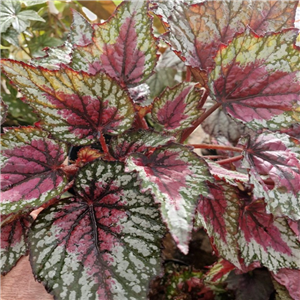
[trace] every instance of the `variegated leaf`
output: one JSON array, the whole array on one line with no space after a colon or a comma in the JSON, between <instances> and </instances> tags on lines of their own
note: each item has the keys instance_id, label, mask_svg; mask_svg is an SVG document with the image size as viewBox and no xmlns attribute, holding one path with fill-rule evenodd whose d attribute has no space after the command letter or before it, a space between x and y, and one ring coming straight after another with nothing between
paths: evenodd
<instances>
[{"instance_id":1,"label":"variegated leaf","mask_svg":"<svg viewBox=\"0 0 300 300\"><path fill-rule=\"evenodd\" d=\"M206 181L213 180L209 173L208 168L205 162L188 148L184 146L175 144L161 147L150 154L146 155L139 153L132 154L126 161L127 166L126 171L137 171L141 182L142 191L150 190L154 196L157 203L159 203L162 216L179 248L184 254L188 253L188 247L195 209L200 195L208 195Z\"/></svg>"},{"instance_id":2,"label":"variegated leaf","mask_svg":"<svg viewBox=\"0 0 300 300\"><path fill-rule=\"evenodd\" d=\"M153 103L152 114L154 121L161 125L164 132L174 133L190 127L192 126L193 121L199 118L202 113L201 107L199 109L199 104L203 95L203 90L199 89L195 83L182 83L172 88L166 88L164 92L160 96L155 99Z\"/></svg>"},{"instance_id":3,"label":"variegated leaf","mask_svg":"<svg viewBox=\"0 0 300 300\"><path fill-rule=\"evenodd\" d=\"M154 148L165 145L169 143L175 139L170 136L160 134L153 131L145 130L140 130L138 131L130 131L122 135L117 136L112 138L110 143L110 147L112 154L116 159L120 160L124 159L132 153L144 153L150 148Z\"/></svg>"},{"instance_id":4,"label":"variegated leaf","mask_svg":"<svg viewBox=\"0 0 300 300\"><path fill-rule=\"evenodd\" d=\"M156 275L160 268L160 240L166 231L162 222L157 208L150 193L141 194L136 179L136 173L125 173L123 164L97 160L81 169L75 181L76 197L66 199L42 211L33 225L29 238L30 258L34 273L37 279L44 282L48 290L59 299L99 299L103 300L114 299L146 299L147 290L151 277Z\"/></svg>"},{"instance_id":5,"label":"variegated leaf","mask_svg":"<svg viewBox=\"0 0 300 300\"><path fill-rule=\"evenodd\" d=\"M1 114L0 117L0 124L2 125L5 121L8 109L7 105L6 105L2 99L2 97L0 97L0 106L1 104L0 109Z\"/></svg>"},{"instance_id":6,"label":"variegated leaf","mask_svg":"<svg viewBox=\"0 0 300 300\"><path fill-rule=\"evenodd\" d=\"M47 138L46 133L33 127L23 127L6 130L1 137L1 203L2 213L7 215L11 213L21 211L27 208L33 208L38 207L49 200L60 194L67 182L66 177L59 168L64 161L67 155L67 148L64 144Z\"/></svg>"},{"instance_id":7,"label":"variegated leaf","mask_svg":"<svg viewBox=\"0 0 300 300\"><path fill-rule=\"evenodd\" d=\"M256 197L260 197L264 196L267 203L267 210L277 216L287 216L292 219L296 220L300 220L300 142L292 138L285 134L265 132L252 139L248 138L244 138L240 142L245 148L244 157L245 155L244 166L250 169L250 180L254 185L254 193Z\"/></svg>"},{"instance_id":8,"label":"variegated leaf","mask_svg":"<svg viewBox=\"0 0 300 300\"><path fill-rule=\"evenodd\" d=\"M91 25L81 14L74 10L73 13L73 21L71 27L70 35L69 40L72 45L85 46L91 43L92 43L93 31L93 29Z\"/></svg>"},{"instance_id":9,"label":"variegated leaf","mask_svg":"<svg viewBox=\"0 0 300 300\"><path fill-rule=\"evenodd\" d=\"M201 196L198 206L198 210L200 219L209 236L211 237L220 255L224 258L229 261L237 267L241 268L239 260L238 247L236 236L238 229L238 220L240 211L239 206L239 202L240 194L239 190L234 187L218 181L218 185L210 184L210 193L208 197Z\"/></svg>"},{"instance_id":10,"label":"variegated leaf","mask_svg":"<svg viewBox=\"0 0 300 300\"><path fill-rule=\"evenodd\" d=\"M16 264L20 258L28 253L27 244L26 245L28 226L28 220L23 217L16 219L9 223L1 227L1 246L0 250L1 256L0 254L1 260L1 274L4 275L10 271Z\"/></svg>"},{"instance_id":11,"label":"variegated leaf","mask_svg":"<svg viewBox=\"0 0 300 300\"><path fill-rule=\"evenodd\" d=\"M147 12L147 7L143 1L124 1L117 9L114 15L108 21L101 24L94 25L94 44L84 48L78 47L74 49L74 57L72 63L72 67L79 70L83 70L93 74L99 70L103 70L123 86L129 86L138 84L150 76L155 66L157 59L156 53L157 49L156 42L153 36L151 28L151 20Z\"/></svg>"},{"instance_id":12,"label":"variegated leaf","mask_svg":"<svg viewBox=\"0 0 300 300\"><path fill-rule=\"evenodd\" d=\"M235 118L243 121L249 128L257 130L263 128L267 128L271 130L277 130L288 127L299 122L300 118L300 72L299 68L300 58L300 51L293 45L298 34L298 30L291 29L275 34L268 34L264 36L258 36L248 30L244 33L234 38L229 45L220 49L215 58L216 65L209 75L209 84L212 98L220 104L226 112Z\"/></svg>"},{"instance_id":13,"label":"variegated leaf","mask_svg":"<svg viewBox=\"0 0 300 300\"><path fill-rule=\"evenodd\" d=\"M246 266L257 260L259 261L271 271L276 271L282 268L299 268L300 250L300 244L295 234L290 228L286 219L282 218L274 218L271 214L267 214L264 202L260 200L253 201L249 204L247 204L248 200L245 198L241 204L242 208L239 218L239 227L240 229L237 234L237 238L241 253L241 255L245 262Z\"/></svg>"},{"instance_id":14,"label":"variegated leaf","mask_svg":"<svg viewBox=\"0 0 300 300\"><path fill-rule=\"evenodd\" d=\"M50 70L40 67L36 68L21 62L17 62L12 60L2 60L3 69L26 97L30 104L39 114L43 120L42 126L45 130L49 131L57 138L78 145L84 145L94 143L98 139L101 134L107 134L116 135L121 133L130 128L134 118L134 110L133 105L128 95L115 81L105 74L101 73L94 75L89 75L83 72L78 72L71 69L66 66L60 68L60 70Z\"/></svg>"}]
</instances>

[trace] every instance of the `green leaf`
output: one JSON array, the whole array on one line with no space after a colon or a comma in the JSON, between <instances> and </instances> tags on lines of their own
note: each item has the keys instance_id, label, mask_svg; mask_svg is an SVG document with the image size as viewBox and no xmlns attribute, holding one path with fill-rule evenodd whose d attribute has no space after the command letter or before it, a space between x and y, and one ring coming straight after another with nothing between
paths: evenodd
<instances>
[{"instance_id":1,"label":"green leaf","mask_svg":"<svg viewBox=\"0 0 300 300\"><path fill-rule=\"evenodd\" d=\"M0 28L0 32L5 32L11 24L15 30L19 33L20 33L26 30L26 28L30 26L30 21L40 21L45 22L45 20L38 15L35 11L31 10L25 10L21 11L21 6L20 1L7 0L0 5L2 5L0 15L0 21L1 23Z\"/></svg>"},{"instance_id":2,"label":"green leaf","mask_svg":"<svg viewBox=\"0 0 300 300\"><path fill-rule=\"evenodd\" d=\"M137 171L141 182L142 191L146 191L150 190L154 197L156 202L160 204L161 214L180 250L184 253L188 253L188 245L192 229L193 219L197 204L200 195L208 195L208 191L206 181L212 181L213 179L210 174L207 166L205 162L187 147L175 144L161 147L151 153L146 154L136 153L132 154L126 161L127 166L126 171Z\"/></svg>"},{"instance_id":3,"label":"green leaf","mask_svg":"<svg viewBox=\"0 0 300 300\"><path fill-rule=\"evenodd\" d=\"M165 233L165 227L160 217L158 209L150 194L142 194L137 183L135 173L124 173L124 164L97 160L81 169L75 181L76 196L64 200L42 211L37 218L30 232L29 240L30 258L34 273L38 280L44 282L48 290L58 299L94 299L111 300L128 299L137 300L146 299L149 280L159 272L161 260L160 255L161 239Z\"/></svg>"},{"instance_id":4,"label":"green leaf","mask_svg":"<svg viewBox=\"0 0 300 300\"><path fill-rule=\"evenodd\" d=\"M28 46L32 55L36 57L39 56L44 56L45 54L45 52L41 49L48 47L56 47L62 45L63 42L60 39L49 36L48 36L46 32L45 34L37 36L35 36L28 42Z\"/></svg>"},{"instance_id":5,"label":"green leaf","mask_svg":"<svg viewBox=\"0 0 300 300\"><path fill-rule=\"evenodd\" d=\"M5 40L9 43L17 47L19 47L19 41L18 36L19 38L19 33L11 27L3 33L1 34L1 38L3 38Z\"/></svg>"},{"instance_id":6,"label":"green leaf","mask_svg":"<svg viewBox=\"0 0 300 300\"><path fill-rule=\"evenodd\" d=\"M2 97L0 97L0 103L1 107L0 112L1 112L0 119L0 124L2 125L5 121L7 113L8 108L7 106L2 99Z\"/></svg>"}]
</instances>

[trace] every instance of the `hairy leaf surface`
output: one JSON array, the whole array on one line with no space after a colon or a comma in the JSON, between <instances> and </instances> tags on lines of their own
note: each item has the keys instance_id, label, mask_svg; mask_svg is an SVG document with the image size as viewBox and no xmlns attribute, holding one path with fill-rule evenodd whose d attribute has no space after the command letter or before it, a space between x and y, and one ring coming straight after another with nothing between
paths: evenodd
<instances>
[{"instance_id":1,"label":"hairy leaf surface","mask_svg":"<svg viewBox=\"0 0 300 300\"><path fill-rule=\"evenodd\" d=\"M1 255L0 254L1 260L1 274L4 275L10 271L16 264L19 259L24 255L26 255L28 251L27 246L25 240L27 239L28 221L22 217L21 217L1 227L1 247L0 251Z\"/></svg>"},{"instance_id":2,"label":"hairy leaf surface","mask_svg":"<svg viewBox=\"0 0 300 300\"><path fill-rule=\"evenodd\" d=\"M209 84L212 98L222 105L223 110L235 118L244 121L249 128L256 129L267 128L271 130L278 130L282 128L287 128L294 124L298 123L300 118L300 75L299 67L300 61L300 51L293 45L298 34L298 30L290 29L277 34L268 34L262 37L255 35L252 31L247 31L233 39L231 43L226 47L222 47L215 58L216 66L209 75Z\"/></svg>"},{"instance_id":3,"label":"hairy leaf surface","mask_svg":"<svg viewBox=\"0 0 300 300\"><path fill-rule=\"evenodd\" d=\"M200 194L207 195L208 193L206 182L213 180L209 173L208 168L205 162L188 148L175 144L162 147L156 150L151 154L145 155L140 153L132 154L127 161L127 171L137 171L141 180L141 186L143 191L150 190L155 198L156 202L160 204L161 214L178 246L183 253L188 253L188 244L192 227L192 222L197 203Z\"/></svg>"},{"instance_id":4,"label":"hairy leaf surface","mask_svg":"<svg viewBox=\"0 0 300 300\"><path fill-rule=\"evenodd\" d=\"M111 163L98 160L80 170L75 183L76 196L60 202L55 205L44 210L37 218L30 233L30 258L34 272L38 280L45 282L47 287L57 298L64 299L145 299L150 278L156 275L160 267L160 240L165 232L165 228L160 218L159 212L150 194L141 194L136 179L136 173L123 173L124 166L120 163Z\"/></svg>"},{"instance_id":5,"label":"hairy leaf surface","mask_svg":"<svg viewBox=\"0 0 300 300\"><path fill-rule=\"evenodd\" d=\"M119 160L124 159L132 153L138 153L138 152L142 153L146 152L150 148L154 148L165 145L169 143L175 139L170 136L160 134L152 131L144 130L140 130L138 131L130 131L122 135L117 136L112 138L110 145L111 147L111 151L114 157Z\"/></svg>"},{"instance_id":6,"label":"hairy leaf surface","mask_svg":"<svg viewBox=\"0 0 300 300\"><path fill-rule=\"evenodd\" d=\"M258 197L263 195L267 203L267 210L277 216L287 216L295 220L300 220L300 145L298 140L291 138L285 134L265 132L252 139L245 138L240 142L246 147L244 153L245 157L244 166L250 168L250 179L254 186L254 194Z\"/></svg>"},{"instance_id":7,"label":"hairy leaf surface","mask_svg":"<svg viewBox=\"0 0 300 300\"><path fill-rule=\"evenodd\" d=\"M56 137L70 143L81 145L90 144L96 141L101 134L109 134L114 135L119 134L130 128L134 118L134 110L133 105L128 95L117 83L104 73L99 73L95 75L89 75L83 72L77 72L65 66L58 70L50 70L40 67L35 68L27 64L10 60L2 60L3 69L26 97L32 107L34 107L43 120L42 126L45 130L49 131Z\"/></svg>"},{"instance_id":8,"label":"hairy leaf surface","mask_svg":"<svg viewBox=\"0 0 300 300\"><path fill-rule=\"evenodd\" d=\"M147 7L143 1L124 1L118 8L113 16L105 23L94 25L94 44L88 46L84 48L78 46L74 51L74 55L72 67L79 70L83 70L92 74L100 70L104 70L109 75L118 81L122 86L135 85L149 77L155 66L157 59L156 53L157 49L156 42L152 34L150 18L147 13Z\"/></svg>"},{"instance_id":9,"label":"hairy leaf surface","mask_svg":"<svg viewBox=\"0 0 300 300\"><path fill-rule=\"evenodd\" d=\"M199 107L200 102L203 94L203 91L199 89L195 83L182 83L173 88L166 88L162 94L154 100L153 104L152 115L153 119L158 123L163 126L163 131L173 133L188 128L192 126L192 122L196 120L201 115L202 111Z\"/></svg>"},{"instance_id":10,"label":"hairy leaf surface","mask_svg":"<svg viewBox=\"0 0 300 300\"><path fill-rule=\"evenodd\" d=\"M37 207L58 195L63 190L67 180L62 171L58 169L65 159L67 155L67 150L64 144L47 138L47 133L32 127L23 127L6 130L1 137L1 144L2 148L1 155L1 203L2 213L7 215L11 213L21 211L28 207L31 208Z\"/></svg>"}]
</instances>

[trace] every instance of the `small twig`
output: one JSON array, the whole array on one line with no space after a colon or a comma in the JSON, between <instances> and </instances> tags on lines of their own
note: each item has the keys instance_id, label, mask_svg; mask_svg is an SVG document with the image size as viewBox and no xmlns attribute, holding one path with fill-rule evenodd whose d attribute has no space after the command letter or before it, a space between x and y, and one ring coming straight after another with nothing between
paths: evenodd
<instances>
[{"instance_id":1,"label":"small twig","mask_svg":"<svg viewBox=\"0 0 300 300\"><path fill-rule=\"evenodd\" d=\"M225 159L217 161L215 162L219 164L221 164L219 165L228 164L243 159L244 156L242 155L238 155L238 156L227 158L229 159Z\"/></svg>"},{"instance_id":2,"label":"small twig","mask_svg":"<svg viewBox=\"0 0 300 300\"><path fill-rule=\"evenodd\" d=\"M212 144L187 144L187 146L191 146L197 149L214 149L223 150L227 150L235 152L241 152L245 151L241 148L231 146L227 146Z\"/></svg>"}]
</instances>

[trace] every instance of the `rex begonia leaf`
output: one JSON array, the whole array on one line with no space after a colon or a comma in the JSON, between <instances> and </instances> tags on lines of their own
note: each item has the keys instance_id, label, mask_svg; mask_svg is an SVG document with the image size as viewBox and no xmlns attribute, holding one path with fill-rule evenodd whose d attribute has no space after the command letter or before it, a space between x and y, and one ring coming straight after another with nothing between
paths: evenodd
<instances>
[{"instance_id":1,"label":"rex begonia leaf","mask_svg":"<svg viewBox=\"0 0 300 300\"><path fill-rule=\"evenodd\" d=\"M210 194L204 198L202 195L198 205L198 216L207 232L212 239L220 255L227 260L239 268L240 266L236 236L235 236L238 230L239 206L238 202L240 197L239 190L234 187L225 184L219 181L217 185L210 184Z\"/></svg>"},{"instance_id":2,"label":"rex begonia leaf","mask_svg":"<svg viewBox=\"0 0 300 300\"><path fill-rule=\"evenodd\" d=\"M218 180L223 180L228 183L232 185L237 185L236 182L240 182L245 183L249 181L249 177L248 174L246 174L239 172L231 170L226 169L219 164L215 162L207 160L208 165L210 170L210 173Z\"/></svg>"},{"instance_id":3,"label":"rex begonia leaf","mask_svg":"<svg viewBox=\"0 0 300 300\"><path fill-rule=\"evenodd\" d=\"M182 83L172 88L166 88L162 94L154 100L153 105L152 112L152 116L155 122L163 126L163 131L167 132L174 133L187 128L191 127L193 122L202 114L202 110L199 107L203 93L203 90L199 89L195 83Z\"/></svg>"},{"instance_id":4,"label":"rex begonia leaf","mask_svg":"<svg viewBox=\"0 0 300 300\"><path fill-rule=\"evenodd\" d=\"M1 105L0 111L1 115L0 116L0 124L2 125L5 121L8 109L7 105L4 102L1 96L0 98L0 107Z\"/></svg>"},{"instance_id":5,"label":"rex begonia leaf","mask_svg":"<svg viewBox=\"0 0 300 300\"><path fill-rule=\"evenodd\" d=\"M267 214L265 207L265 203L261 200L256 200L247 205L247 201L241 202L242 210L239 217L239 229L237 233L237 238L242 257L246 265L246 266L255 261L259 261L271 271L276 271L282 268L299 268L300 250L300 243L297 239L297 237L290 228L286 219L282 218L274 218L271 214ZM242 200L247 200L246 198Z\"/></svg>"},{"instance_id":6,"label":"rex begonia leaf","mask_svg":"<svg viewBox=\"0 0 300 300\"><path fill-rule=\"evenodd\" d=\"M192 5L185 13L189 22L191 30L195 37L194 48L195 46L195 52L183 50L184 55L189 63L194 67L198 67L206 69L214 65L213 58L221 45L227 44L234 37L236 33L242 33L249 25L258 35L263 35L267 32L276 32L285 28L289 28L294 26L295 15L298 1L237 1L225 0L223 1L207 1L196 5ZM193 58L194 63L190 63Z\"/></svg>"},{"instance_id":7,"label":"rex begonia leaf","mask_svg":"<svg viewBox=\"0 0 300 300\"><path fill-rule=\"evenodd\" d=\"M1 21L0 30L1 33L6 31L9 27L10 25L19 33L20 33L26 30L26 28L30 26L30 21L40 21L45 22L45 20L38 15L38 13L32 10L22 10L21 12L21 4L19 1L11 0L5 0L7 1L1 3L0 20Z\"/></svg>"},{"instance_id":8,"label":"rex begonia leaf","mask_svg":"<svg viewBox=\"0 0 300 300\"><path fill-rule=\"evenodd\" d=\"M154 4L153 11L157 14L168 27L168 34L163 37L172 47L184 59L186 64L195 67L205 69L213 65L213 58L221 44L226 44L233 38L235 34L243 32L248 25L259 34L263 34L269 32L279 31L285 28L289 28L294 26L295 15L298 1L232 1L228 0L220 1L184 1L180 0L172 1L151 0Z\"/></svg>"},{"instance_id":9,"label":"rex begonia leaf","mask_svg":"<svg viewBox=\"0 0 300 300\"><path fill-rule=\"evenodd\" d=\"M107 75L103 73L99 73L95 75L90 75L86 73L72 70L66 66L61 66L60 70L50 70L40 67L34 67L21 62L10 60L2 60L2 66L4 71L7 75L16 85L29 102L32 107L38 112L43 121L41 125L45 130L49 131L57 138L74 144L81 145L94 143L101 134L108 134L115 135L120 134L131 127L134 117L134 109L131 100L126 92L112 79Z\"/></svg>"},{"instance_id":10,"label":"rex begonia leaf","mask_svg":"<svg viewBox=\"0 0 300 300\"><path fill-rule=\"evenodd\" d=\"M257 130L263 128L267 128L271 130L279 130L282 128L287 128L294 124L298 123L300 118L300 72L299 68L300 60L300 51L293 45L298 34L298 30L291 29L275 34L267 34L263 36L259 36L248 30L244 33L235 37L229 45L221 48L214 59L216 65L209 75L209 85L211 92L211 97L221 105L223 109L233 117L243 121L249 128Z\"/></svg>"},{"instance_id":11,"label":"rex begonia leaf","mask_svg":"<svg viewBox=\"0 0 300 300\"><path fill-rule=\"evenodd\" d=\"M264 132L252 139L246 137L239 142L245 146L244 157L245 155L244 166L250 168L250 180L254 185L254 193L256 197L260 197L264 196L267 203L267 210L277 216L287 216L294 220L300 220L300 142L292 138L285 134L277 133Z\"/></svg>"},{"instance_id":12,"label":"rex begonia leaf","mask_svg":"<svg viewBox=\"0 0 300 300\"><path fill-rule=\"evenodd\" d=\"M288 292L291 297L291 299L300 299L300 291L299 287L300 277L300 270L283 268L284 269L281 269L276 273L273 272L271 273L273 277L279 284L284 286L288 291Z\"/></svg>"},{"instance_id":13,"label":"rex begonia leaf","mask_svg":"<svg viewBox=\"0 0 300 300\"><path fill-rule=\"evenodd\" d=\"M26 242L27 238L29 220L25 219L24 217L20 217L7 224L1 227L1 246L0 250L1 256L0 254L1 260L1 274L4 275L10 271L16 264L17 262L22 256L27 255L28 251Z\"/></svg>"},{"instance_id":14,"label":"rex begonia leaf","mask_svg":"<svg viewBox=\"0 0 300 300\"><path fill-rule=\"evenodd\" d=\"M92 43L93 31L93 29L91 25L81 14L74 10L73 13L73 21L71 27L70 35L69 39L72 44L72 45L85 46L91 43Z\"/></svg>"},{"instance_id":15,"label":"rex begonia leaf","mask_svg":"<svg viewBox=\"0 0 300 300\"><path fill-rule=\"evenodd\" d=\"M32 127L23 127L19 128L7 129L1 137L1 213L7 215L11 213L21 211L27 208L33 208L38 207L49 200L60 194L67 182L66 175L58 168L64 161L67 155L67 149L64 144L47 138L47 133Z\"/></svg>"},{"instance_id":16,"label":"rex begonia leaf","mask_svg":"<svg viewBox=\"0 0 300 300\"><path fill-rule=\"evenodd\" d=\"M42 211L37 218L30 231L29 240L30 259L35 276L40 281L44 282L48 290L59 299L116 299L145 299L150 279L157 274L160 268L160 249L161 239L165 233L165 228L151 194L142 194L137 183L135 173L124 173L124 167L123 163L106 162L97 160L80 170L75 181L75 196L64 200Z\"/></svg>"},{"instance_id":17,"label":"rex begonia leaf","mask_svg":"<svg viewBox=\"0 0 300 300\"><path fill-rule=\"evenodd\" d=\"M296 236L289 226L287 220L280 218L275 219L271 214L267 214L265 207L265 203L261 200L255 200L250 192L246 190L242 191L236 187L223 183L218 182L218 186L210 184L210 192L209 196L202 196L198 204L197 211L201 222L206 229L208 234L211 238L221 256L233 264L238 268L244 271L247 266L259 262L271 271L276 271L281 268L297 268L300 255L300 244Z\"/></svg>"},{"instance_id":18,"label":"rex begonia leaf","mask_svg":"<svg viewBox=\"0 0 300 300\"><path fill-rule=\"evenodd\" d=\"M159 203L162 216L168 227L179 249L184 253L188 253L188 246L195 210L200 194L207 195L208 193L206 182L213 180L210 174L206 163L187 147L175 144L161 147L157 149L151 154L145 155L141 153L133 153L126 161L127 164L126 171L137 171L141 182L141 187L143 191L150 190L154 196L156 203Z\"/></svg>"},{"instance_id":19,"label":"rex begonia leaf","mask_svg":"<svg viewBox=\"0 0 300 300\"><path fill-rule=\"evenodd\" d=\"M151 20L147 12L147 5L142 1L124 1L117 9L112 17L105 22L100 24L93 25L94 33L93 44L86 47L76 47L74 50L74 56L72 62L72 67L77 70L83 70L93 74L99 70L102 70L115 79L123 86L135 85L149 77L153 70L157 61L157 48L156 41L153 36L151 26Z\"/></svg>"},{"instance_id":20,"label":"rex begonia leaf","mask_svg":"<svg viewBox=\"0 0 300 300\"><path fill-rule=\"evenodd\" d=\"M138 152L142 153L146 151L146 150L150 148L154 148L165 145L174 140L174 138L170 136L160 134L153 131L145 130L141 130L137 131L130 131L118 136L112 138L110 143L110 147L113 157L119 160L128 156L132 153L136 153Z\"/></svg>"}]
</instances>

